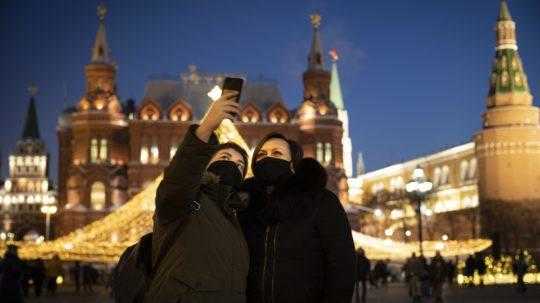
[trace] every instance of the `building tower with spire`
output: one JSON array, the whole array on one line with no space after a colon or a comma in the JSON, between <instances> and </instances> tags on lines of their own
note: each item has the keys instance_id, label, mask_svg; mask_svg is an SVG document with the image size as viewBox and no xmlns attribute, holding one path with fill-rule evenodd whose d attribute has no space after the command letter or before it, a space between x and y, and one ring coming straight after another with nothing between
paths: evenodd
<instances>
[{"instance_id":1,"label":"building tower with spire","mask_svg":"<svg viewBox=\"0 0 540 303\"><path fill-rule=\"evenodd\" d=\"M112 210L122 205L127 199L127 174L126 166L129 158L128 126L116 93L116 66L112 59L106 33L105 20L108 9L101 3L96 9L99 23L89 62L85 67L86 91L75 108L63 114L59 121L58 127L59 149L59 198L60 211L58 215L58 234L63 234L75 228L86 224L105 215Z\"/></svg>"},{"instance_id":2,"label":"building tower with spire","mask_svg":"<svg viewBox=\"0 0 540 303\"><path fill-rule=\"evenodd\" d=\"M35 99L37 92L37 87L32 85L29 89L30 98L22 135L16 144L15 150L9 155L9 176L4 183L4 187L0 191L0 218L1 222L0 229L4 237L8 234L19 240L24 237L29 240L38 240L45 232L43 215L40 211L42 205L56 205L56 194L52 189L48 176L48 154L44 143L40 136Z\"/></svg>"},{"instance_id":3,"label":"building tower with spire","mask_svg":"<svg viewBox=\"0 0 540 303\"><path fill-rule=\"evenodd\" d=\"M478 185L482 209L488 209L491 203L503 203L506 211L524 206L531 207L540 207L540 128L539 109L533 105L533 97L530 92L524 68L518 50L516 35L516 25L512 18L506 1L501 1L499 15L495 29L496 35L496 52L491 72L489 92L487 98L487 108L483 116L483 128L474 136L476 157L478 161L479 179ZM489 220L489 215L482 219Z\"/></svg>"},{"instance_id":4,"label":"building tower with spire","mask_svg":"<svg viewBox=\"0 0 540 303\"><path fill-rule=\"evenodd\" d=\"M323 59L323 51L320 34L321 17L318 13L310 16L313 32L313 37L307 60L307 68L303 74L304 92L304 99L296 113L301 134L299 140L303 147L305 156L315 158L326 167L329 177L329 188L339 194L341 201L346 204L348 200L348 187L344 167L342 143L343 135L343 123L339 118L338 108L330 97L330 89L331 75L329 71L325 69Z\"/></svg>"},{"instance_id":5,"label":"building tower with spire","mask_svg":"<svg viewBox=\"0 0 540 303\"><path fill-rule=\"evenodd\" d=\"M343 132L342 142L343 150L343 166L347 177L353 177L353 171L352 148L352 142L349 133L349 119L348 112L345 107L342 95L337 63L339 57L337 50L333 49L329 52L332 62L330 89L330 99L336 108L337 109L338 119L342 122Z\"/></svg>"}]
</instances>

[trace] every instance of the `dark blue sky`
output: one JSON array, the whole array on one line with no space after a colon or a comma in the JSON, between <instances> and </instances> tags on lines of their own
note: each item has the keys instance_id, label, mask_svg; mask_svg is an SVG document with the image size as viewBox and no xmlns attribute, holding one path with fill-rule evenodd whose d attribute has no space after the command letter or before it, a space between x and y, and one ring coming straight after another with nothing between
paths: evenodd
<instances>
[{"instance_id":1,"label":"dark blue sky","mask_svg":"<svg viewBox=\"0 0 540 303\"><path fill-rule=\"evenodd\" d=\"M118 86L120 99L134 98L140 101L148 76L158 73L177 74L186 70L189 63L209 72L245 72L250 77L263 76L278 80L285 100L292 106L296 106L302 97L301 74L305 68L311 33L308 15L317 9L323 15L322 36L324 50L334 47L342 54L339 65L345 102L349 111L354 152L363 151L368 171L468 141L480 127L494 48L494 27L499 7L499 0L464 0L442 1L423 0L347 1L227 1L190 0L178 1L116 1L108 1L107 32L112 54L118 64ZM96 7L99 1L5 1L0 2L0 27L2 46L0 50L1 81L0 144L4 177L6 172L6 159L20 135L28 102L27 87L31 81L38 85L37 107L42 135L52 156L51 178L56 179L57 165L57 149L56 127L58 115L65 107L76 104L84 91L83 67L90 59L90 50L97 28ZM508 3L518 27L518 43L533 95L538 95L540 88L540 0L515 0Z\"/></svg>"}]
</instances>

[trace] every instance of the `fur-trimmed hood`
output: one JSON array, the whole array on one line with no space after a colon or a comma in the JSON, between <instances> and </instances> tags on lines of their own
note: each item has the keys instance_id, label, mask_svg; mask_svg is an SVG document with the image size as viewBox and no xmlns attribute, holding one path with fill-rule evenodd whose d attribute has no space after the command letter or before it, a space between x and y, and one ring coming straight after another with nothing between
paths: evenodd
<instances>
[{"instance_id":1,"label":"fur-trimmed hood","mask_svg":"<svg viewBox=\"0 0 540 303\"><path fill-rule=\"evenodd\" d=\"M320 193L325 190L328 177L325 169L314 158L304 158L297 164L295 173L285 180L271 188L263 185L254 178L250 178L245 180L240 191L248 193L249 197L249 204L246 210L246 215L260 215L264 221L281 221L287 218L301 216L305 214L307 210L316 206L316 196Z\"/></svg>"}]
</instances>

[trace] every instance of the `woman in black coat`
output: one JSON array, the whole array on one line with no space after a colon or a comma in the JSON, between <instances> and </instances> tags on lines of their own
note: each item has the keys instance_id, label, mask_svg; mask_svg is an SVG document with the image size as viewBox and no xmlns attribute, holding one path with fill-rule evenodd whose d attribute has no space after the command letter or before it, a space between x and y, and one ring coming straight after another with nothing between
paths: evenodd
<instances>
[{"instance_id":1,"label":"woman in black coat","mask_svg":"<svg viewBox=\"0 0 540 303\"><path fill-rule=\"evenodd\" d=\"M326 188L327 177L325 169L314 159L302 159L301 147L276 132L263 138L254 151L252 166L254 177L245 181L244 189L249 195L249 207L239 216L250 251L250 268L248 277L247 302L268 303L307 302L350 303L355 281L355 254L350 227L343 208L337 197Z\"/></svg>"}]
</instances>

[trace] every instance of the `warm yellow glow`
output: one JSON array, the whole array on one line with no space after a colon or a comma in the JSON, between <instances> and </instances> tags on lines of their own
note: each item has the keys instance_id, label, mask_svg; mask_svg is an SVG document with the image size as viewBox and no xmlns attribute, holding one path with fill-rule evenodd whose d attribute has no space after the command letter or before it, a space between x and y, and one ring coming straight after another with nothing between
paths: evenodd
<instances>
[{"instance_id":1,"label":"warm yellow glow","mask_svg":"<svg viewBox=\"0 0 540 303\"><path fill-rule=\"evenodd\" d=\"M154 200L158 184L161 180L161 175L129 201L105 217L57 239L52 241L46 241L40 244L30 243L8 242L20 245L19 253L22 258L29 259L41 258L50 259L54 255L58 255L64 261L102 262L111 263L117 262L120 255L126 248L136 242L143 235L152 230L153 222ZM402 260L408 257L419 248L416 242L399 242L388 239L374 238L352 230L355 246L365 248L368 257L375 259L390 258L394 260ZM442 254L446 257L469 254L486 249L492 243L488 240L479 239L463 241L446 241ZM224 120L216 132L220 142L233 141L247 150L250 150L246 143L230 120ZM424 246L426 256L434 255L437 242L425 241ZM104 203L105 195L104 188L96 188L95 200L99 204ZM0 255L5 251L5 241L0 241ZM383 216L382 210L375 210L376 214ZM3 235L7 240L9 235Z\"/></svg>"},{"instance_id":2,"label":"warm yellow glow","mask_svg":"<svg viewBox=\"0 0 540 303\"><path fill-rule=\"evenodd\" d=\"M211 100L215 101L221 96L222 92L222 91L220 87L221 86L215 85L213 89L209 92L207 93L208 97L210 97Z\"/></svg>"}]
</instances>

